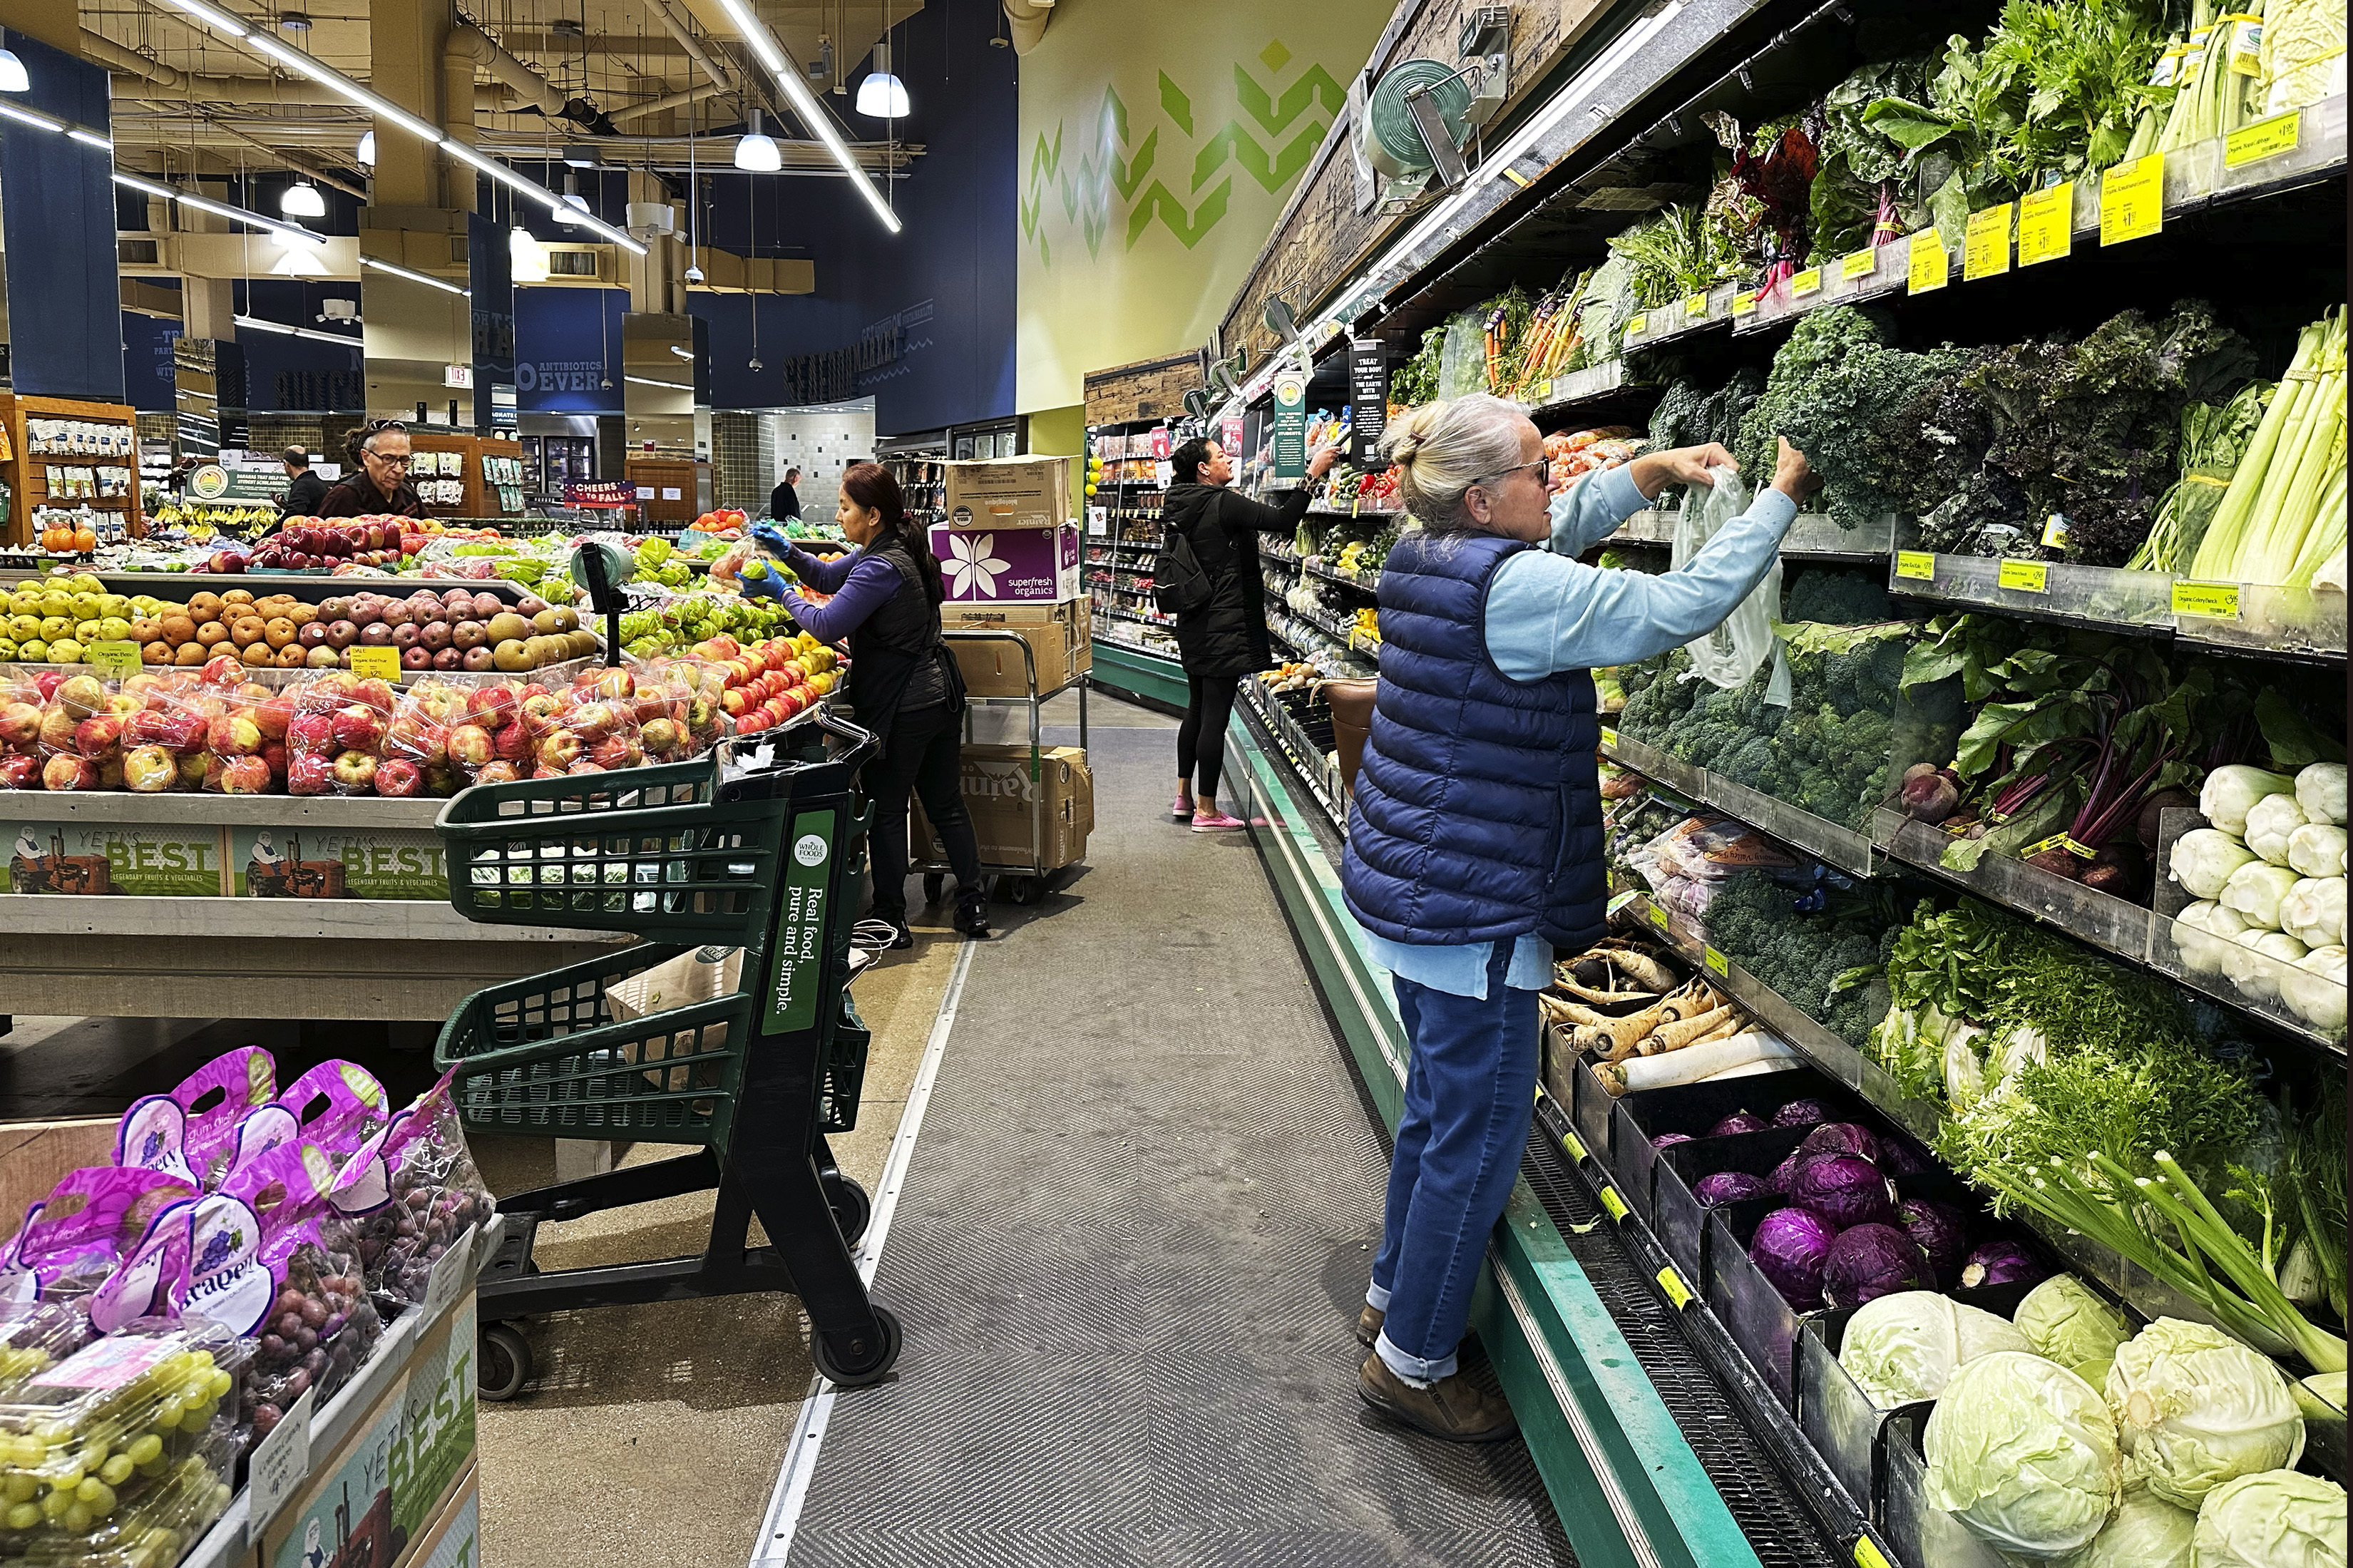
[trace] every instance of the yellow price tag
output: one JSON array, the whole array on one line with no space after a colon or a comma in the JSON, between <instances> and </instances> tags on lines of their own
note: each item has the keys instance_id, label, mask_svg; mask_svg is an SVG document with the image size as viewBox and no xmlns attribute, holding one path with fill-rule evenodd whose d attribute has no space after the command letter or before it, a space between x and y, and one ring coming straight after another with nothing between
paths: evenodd
<instances>
[{"instance_id":1,"label":"yellow price tag","mask_svg":"<svg viewBox=\"0 0 2353 1568\"><path fill-rule=\"evenodd\" d=\"M1615 751L1619 743L1617 731L1609 728L1602 728L1599 732L1601 745L1605 748Z\"/></svg>"},{"instance_id":2,"label":"yellow price tag","mask_svg":"<svg viewBox=\"0 0 2353 1568\"><path fill-rule=\"evenodd\" d=\"M1562 1142L1564 1149L1575 1162L1583 1162L1588 1156L1587 1148L1574 1131L1565 1131L1562 1135Z\"/></svg>"},{"instance_id":3,"label":"yellow price tag","mask_svg":"<svg viewBox=\"0 0 2353 1568\"><path fill-rule=\"evenodd\" d=\"M1853 280L1870 277L1875 272L1878 262L1878 248L1874 247L1844 255L1840 264L1840 276L1844 280Z\"/></svg>"},{"instance_id":4,"label":"yellow price tag","mask_svg":"<svg viewBox=\"0 0 2353 1568\"><path fill-rule=\"evenodd\" d=\"M2010 269L2010 231L2013 205L2007 203L1969 215L1967 224L1964 263L1964 280L1972 280L2004 274Z\"/></svg>"},{"instance_id":5,"label":"yellow price tag","mask_svg":"<svg viewBox=\"0 0 2353 1568\"><path fill-rule=\"evenodd\" d=\"M2016 560L2004 560L1998 570L1998 584L2000 587L2016 591L2041 594L2048 592L2048 564L2041 562Z\"/></svg>"},{"instance_id":6,"label":"yellow price tag","mask_svg":"<svg viewBox=\"0 0 2353 1568\"><path fill-rule=\"evenodd\" d=\"M2171 608L2176 615L2191 615L2221 619L2238 620L2242 615L2240 585L2236 584L2176 582L2171 588Z\"/></svg>"},{"instance_id":7,"label":"yellow price tag","mask_svg":"<svg viewBox=\"0 0 2353 1568\"><path fill-rule=\"evenodd\" d=\"M1704 963L1706 969L1720 977L1728 978L1729 963L1726 955L1710 945L1704 949Z\"/></svg>"},{"instance_id":8,"label":"yellow price tag","mask_svg":"<svg viewBox=\"0 0 2353 1568\"><path fill-rule=\"evenodd\" d=\"M87 649L84 661L101 679L121 679L139 672L142 666L140 646L135 642L124 640L93 642Z\"/></svg>"},{"instance_id":9,"label":"yellow price tag","mask_svg":"<svg viewBox=\"0 0 2353 1568\"><path fill-rule=\"evenodd\" d=\"M2164 153L2151 153L2142 158L2112 167L2103 174L2100 202L2102 246L2158 235L2162 226Z\"/></svg>"},{"instance_id":10,"label":"yellow price tag","mask_svg":"<svg viewBox=\"0 0 2353 1568\"><path fill-rule=\"evenodd\" d=\"M1790 291L1793 298L1802 298L1819 292L1822 282L1821 268L1818 267L1795 273L1790 279Z\"/></svg>"},{"instance_id":11,"label":"yellow price tag","mask_svg":"<svg viewBox=\"0 0 2353 1568\"><path fill-rule=\"evenodd\" d=\"M1647 314L1639 314L1629 320L1626 329L1626 336L1630 337L1641 336L1647 329Z\"/></svg>"},{"instance_id":12,"label":"yellow price tag","mask_svg":"<svg viewBox=\"0 0 2353 1568\"><path fill-rule=\"evenodd\" d=\"M1693 1293L1673 1267L1670 1265L1662 1268L1656 1276L1657 1281L1672 1305L1679 1310L1688 1306L1694 1299Z\"/></svg>"},{"instance_id":13,"label":"yellow price tag","mask_svg":"<svg viewBox=\"0 0 2353 1568\"><path fill-rule=\"evenodd\" d=\"M1732 304L1732 313L1736 318L1752 315L1757 311L1763 290L1745 290L1735 294Z\"/></svg>"},{"instance_id":14,"label":"yellow price tag","mask_svg":"<svg viewBox=\"0 0 2353 1568\"><path fill-rule=\"evenodd\" d=\"M1655 903L1648 905L1648 915L1651 924L1662 931L1670 930L1670 916L1663 907Z\"/></svg>"},{"instance_id":15,"label":"yellow price tag","mask_svg":"<svg viewBox=\"0 0 2353 1568\"><path fill-rule=\"evenodd\" d=\"M2235 168L2267 158L2294 151L2298 144L2300 130L2300 112L2293 110L2251 123L2226 136L2223 160L2225 168Z\"/></svg>"},{"instance_id":16,"label":"yellow price tag","mask_svg":"<svg viewBox=\"0 0 2353 1568\"><path fill-rule=\"evenodd\" d=\"M1907 292L1915 295L1942 289L1948 280L1949 258L1940 236L1933 228L1920 231L1910 237L1907 279Z\"/></svg>"},{"instance_id":17,"label":"yellow price tag","mask_svg":"<svg viewBox=\"0 0 2353 1568\"><path fill-rule=\"evenodd\" d=\"M1695 321L1705 317L1708 310L1707 298L1705 292L1697 292L1683 298L1683 306L1686 321Z\"/></svg>"},{"instance_id":18,"label":"yellow price tag","mask_svg":"<svg viewBox=\"0 0 2353 1568\"><path fill-rule=\"evenodd\" d=\"M363 679L379 679L396 681L401 674L400 654L398 649L388 647L352 647L348 650L351 673Z\"/></svg>"},{"instance_id":19,"label":"yellow price tag","mask_svg":"<svg viewBox=\"0 0 2353 1568\"><path fill-rule=\"evenodd\" d=\"M1867 1534L1858 1540L1853 1550L1853 1559L1858 1568L1894 1568L1886 1556Z\"/></svg>"},{"instance_id":20,"label":"yellow price tag","mask_svg":"<svg viewBox=\"0 0 2353 1568\"><path fill-rule=\"evenodd\" d=\"M1599 1196L1601 1205L1614 1220L1623 1222L1630 1213L1629 1208L1613 1185L1604 1185L1599 1191Z\"/></svg>"},{"instance_id":21,"label":"yellow price tag","mask_svg":"<svg viewBox=\"0 0 2353 1568\"><path fill-rule=\"evenodd\" d=\"M2019 202L2017 265L2022 268L2069 256L2071 250L2074 196L2073 182L2063 182L2022 196Z\"/></svg>"},{"instance_id":22,"label":"yellow price tag","mask_svg":"<svg viewBox=\"0 0 2353 1568\"><path fill-rule=\"evenodd\" d=\"M1894 573L1898 578L1923 581L1933 581L1935 574L1935 556L1931 552L1904 551L1897 553Z\"/></svg>"}]
</instances>

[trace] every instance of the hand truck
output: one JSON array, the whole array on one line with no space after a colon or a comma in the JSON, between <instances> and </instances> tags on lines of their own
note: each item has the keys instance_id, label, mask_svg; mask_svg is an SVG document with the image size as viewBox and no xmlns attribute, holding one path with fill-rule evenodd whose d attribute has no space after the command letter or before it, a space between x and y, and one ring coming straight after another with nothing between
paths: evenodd
<instances>
[{"instance_id":1,"label":"hand truck","mask_svg":"<svg viewBox=\"0 0 2353 1568\"><path fill-rule=\"evenodd\" d=\"M1042 706L1074 687L1079 692L1080 751L1086 750L1088 731L1087 702L1088 677L1082 672L1053 690L1039 690L1035 652L1019 633L982 628L947 628L941 635L949 641L1012 643L1021 650L1027 691L1018 696L965 696L965 742L975 742L975 710L986 706L1019 706L1028 709L1030 823L1029 853L1027 861L982 862L982 872L992 879L993 894L1019 906L1032 903L1073 872L1075 867L1047 868L1043 793L1040 789ZM945 887L945 874L954 868L942 858L910 864L911 870L923 872L925 901L937 904Z\"/></svg>"},{"instance_id":2,"label":"hand truck","mask_svg":"<svg viewBox=\"0 0 2353 1568\"><path fill-rule=\"evenodd\" d=\"M811 1359L837 1385L871 1384L891 1371L902 1343L898 1318L869 1297L849 1253L871 1211L865 1192L838 1171L824 1135L853 1127L870 1038L845 989L866 819L854 778L876 740L818 707L800 724L726 746L696 762L470 788L448 802L436 825L447 846L451 903L472 921L630 931L645 942L551 973L486 988L463 1001L437 1042L436 1065L457 1071L456 1100L467 1126L486 1131L703 1145L691 1154L569 1181L501 1200L502 1239L479 1275L481 1397L510 1398L531 1376L530 1351L513 1319L582 1308L769 1291L796 1293L811 1320ZM530 1257L538 1226L714 1187L718 1194L707 1247L697 1257L541 1272ZM614 986L707 943L744 950L733 994L627 1020L607 1000ZM771 1245L748 1247L749 1220L756 1214Z\"/></svg>"}]
</instances>

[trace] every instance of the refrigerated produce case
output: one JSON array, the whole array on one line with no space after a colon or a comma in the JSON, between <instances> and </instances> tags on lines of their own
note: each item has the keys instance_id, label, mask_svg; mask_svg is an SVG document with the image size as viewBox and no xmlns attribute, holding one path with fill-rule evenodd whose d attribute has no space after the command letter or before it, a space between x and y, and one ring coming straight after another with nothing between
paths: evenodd
<instances>
[{"instance_id":1,"label":"refrigerated produce case","mask_svg":"<svg viewBox=\"0 0 2353 1568\"><path fill-rule=\"evenodd\" d=\"M1621 870L1611 922L1786 1045L1779 1071L1614 1095L1563 1030L1549 1031L1535 1134L1474 1320L1582 1561L1990 1565L1994 1549L1928 1499L1926 1403L1876 1411L1838 1360L1852 1310L1793 1310L1763 1279L1747 1249L1771 1198L1704 1209L1692 1190L1719 1169L1769 1174L1803 1131L1708 1133L1726 1112L1814 1100L1907 1153L1896 1193L1957 1205L1978 1241L2005 1242L2084 1281L2132 1323L2213 1314L2118 1251L1965 1182L1929 1152L1951 1111L1917 1082L1901 1084L1826 995L1778 993L1692 914ZM1662 303L1638 300L1574 362L1521 395L1546 435L1645 424L1673 382L1765 372L1793 328L1826 306L1867 303L1906 346L2085 333L2129 305L2160 316L2178 295L2213 297L2275 377L2300 326L2345 301L2345 100L2338 96L2162 154L2154 219L2102 232L2102 173L2079 177L2056 256L2011 258L2010 230L1934 261L1935 230L1896 234L1849 262L1737 275ZM1317 382L1335 380L1351 334L1379 334L1397 363L1517 287L1538 298L1608 258L1607 241L1677 193L1697 203L1725 125L1781 127L1905 30L1901 7L1693 5L1661 21L1645 47L1534 110L1505 178L1476 178L1345 282L1291 293ZM1896 790L1909 763L1951 757L1950 728L1922 754L1920 724L1903 722L1897 741L1854 761L1873 797L1797 805L1754 763L1692 762L1673 734L1612 724L1602 749L1630 791L1621 807L1722 821L1823 886L1903 910L1880 929L1891 939L1917 901L1990 910L2058 936L2074 961L2164 997L2295 1106L2346 1077L2344 1028L2283 1005L2277 960L2216 967L2162 877L2175 842L2205 818L2169 821L2140 899L2097 891L2013 853L1957 863L1952 835L1906 816ZM1809 515L1787 537L1785 566L1883 586L1890 616L1926 630L1961 612L2141 640L2182 669L2222 653L2232 679L2280 689L2331 739L2343 731L2343 594L2242 584L2177 585L2182 574L1931 552L1915 518ZM1394 1126L1409 1049L1388 988L1338 891L1346 784L1311 682L1269 677L1247 684L1226 742L1261 855L1376 1109ZM1264 541L1271 618L1330 653L1377 654L1377 574L1356 571L1387 521L1321 497L1301 539ZM1663 570L1677 515L1664 504L1633 517L1590 558L1624 569ZM2323 1398L2306 1405L2303 1471L2344 1481L2344 1413ZM2199 282L2284 243L2306 259L2262 300ZM1996 7L1956 5L1909 16L1923 48L1986 32ZM1270 404L1271 363L1207 419L1260 421ZM2008 1317L2024 1284L1956 1289L1955 1300ZM1373 610L1370 639L1335 609ZM2331 1334L2342 1309L2305 1308ZM1885 981L1859 1000L1883 1014Z\"/></svg>"}]
</instances>

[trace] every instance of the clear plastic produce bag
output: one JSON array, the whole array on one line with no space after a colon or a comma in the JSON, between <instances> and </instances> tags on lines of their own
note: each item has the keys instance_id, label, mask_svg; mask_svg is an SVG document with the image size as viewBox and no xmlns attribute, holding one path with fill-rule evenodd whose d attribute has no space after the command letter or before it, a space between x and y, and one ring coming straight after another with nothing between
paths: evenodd
<instances>
[{"instance_id":1,"label":"clear plastic produce bag","mask_svg":"<svg viewBox=\"0 0 2353 1568\"><path fill-rule=\"evenodd\" d=\"M1744 687L1769 655L1776 662L1766 696L1767 702L1786 707L1790 701L1790 676L1772 626L1780 604L1782 568L1778 559L1756 589L1737 605L1715 630L1686 645L1692 659L1692 674L1727 690ZM1694 500L1678 511L1672 545L1672 570L1683 570L1728 522L1743 514L1750 502L1749 491L1731 468L1717 468L1713 488L1694 487Z\"/></svg>"}]
</instances>

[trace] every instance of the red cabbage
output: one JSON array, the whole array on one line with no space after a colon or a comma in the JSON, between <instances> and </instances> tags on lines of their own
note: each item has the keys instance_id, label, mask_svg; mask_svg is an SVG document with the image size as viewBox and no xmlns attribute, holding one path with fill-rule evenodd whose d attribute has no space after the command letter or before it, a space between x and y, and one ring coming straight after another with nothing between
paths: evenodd
<instances>
[{"instance_id":1,"label":"red cabbage","mask_svg":"<svg viewBox=\"0 0 2353 1568\"><path fill-rule=\"evenodd\" d=\"M1982 1244L1969 1253L1960 1271L1960 1285L1967 1289L2014 1283L2036 1284L2049 1276L2050 1271L2033 1253L2015 1242L1999 1241Z\"/></svg>"},{"instance_id":2,"label":"red cabbage","mask_svg":"<svg viewBox=\"0 0 2353 1568\"><path fill-rule=\"evenodd\" d=\"M1939 1169L1935 1162L1907 1138L1892 1134L1883 1141L1883 1158L1878 1162L1891 1176L1926 1173Z\"/></svg>"},{"instance_id":3,"label":"red cabbage","mask_svg":"<svg viewBox=\"0 0 2353 1568\"><path fill-rule=\"evenodd\" d=\"M1768 1124L1760 1118L1744 1109L1724 1117L1711 1128L1708 1136L1716 1137L1753 1132L1767 1130Z\"/></svg>"},{"instance_id":4,"label":"red cabbage","mask_svg":"<svg viewBox=\"0 0 2353 1568\"><path fill-rule=\"evenodd\" d=\"M1705 1207L1764 1195L1772 1190L1765 1179L1746 1172L1726 1171L1713 1173L1702 1179L1694 1188L1694 1196Z\"/></svg>"},{"instance_id":5,"label":"red cabbage","mask_svg":"<svg viewBox=\"0 0 2353 1568\"><path fill-rule=\"evenodd\" d=\"M1816 1213L1840 1229L1870 1223L1888 1223L1895 1217L1893 1187L1872 1162L1855 1154L1821 1154L1806 1161L1797 1171L1788 1195L1799 1205Z\"/></svg>"},{"instance_id":6,"label":"red cabbage","mask_svg":"<svg viewBox=\"0 0 2353 1568\"><path fill-rule=\"evenodd\" d=\"M1768 1185L1772 1191L1786 1194L1791 1192L1799 1167L1811 1157L1800 1150L1796 1150L1784 1159L1768 1178Z\"/></svg>"},{"instance_id":7,"label":"red cabbage","mask_svg":"<svg viewBox=\"0 0 2353 1568\"><path fill-rule=\"evenodd\" d=\"M1691 1142L1696 1141L1690 1135L1672 1132L1659 1135L1652 1140L1654 1149L1662 1150L1676 1144Z\"/></svg>"},{"instance_id":8,"label":"red cabbage","mask_svg":"<svg viewBox=\"0 0 2353 1568\"><path fill-rule=\"evenodd\" d=\"M1841 1153L1856 1155L1876 1165L1882 1157L1880 1140L1867 1129L1851 1122L1827 1122L1815 1127L1799 1145L1799 1152L1810 1155L1819 1153Z\"/></svg>"},{"instance_id":9,"label":"red cabbage","mask_svg":"<svg viewBox=\"0 0 2353 1568\"><path fill-rule=\"evenodd\" d=\"M1843 1231L1833 1240L1822 1263L1823 1298L1834 1308L1852 1309L1893 1292L1933 1288L1929 1266L1920 1247L1904 1230L1883 1223L1860 1224Z\"/></svg>"},{"instance_id":10,"label":"red cabbage","mask_svg":"<svg viewBox=\"0 0 2353 1568\"><path fill-rule=\"evenodd\" d=\"M1812 1127L1829 1121L1831 1113L1824 1102L1815 1099L1800 1099L1783 1105L1773 1116L1770 1125L1779 1128Z\"/></svg>"},{"instance_id":11,"label":"red cabbage","mask_svg":"<svg viewBox=\"0 0 2353 1568\"><path fill-rule=\"evenodd\" d=\"M1835 1238L1834 1227L1817 1215L1805 1209L1791 1207L1770 1212L1762 1218L1749 1247L1749 1255L1759 1270L1790 1307L1800 1311L1817 1310L1821 1300L1823 1263Z\"/></svg>"},{"instance_id":12,"label":"red cabbage","mask_svg":"<svg viewBox=\"0 0 2353 1568\"><path fill-rule=\"evenodd\" d=\"M1897 1204L1898 1221L1926 1256L1939 1288L1949 1289L1956 1283L1968 1247L1968 1218L1966 1213L1956 1205L1926 1199L1906 1198Z\"/></svg>"}]
</instances>

